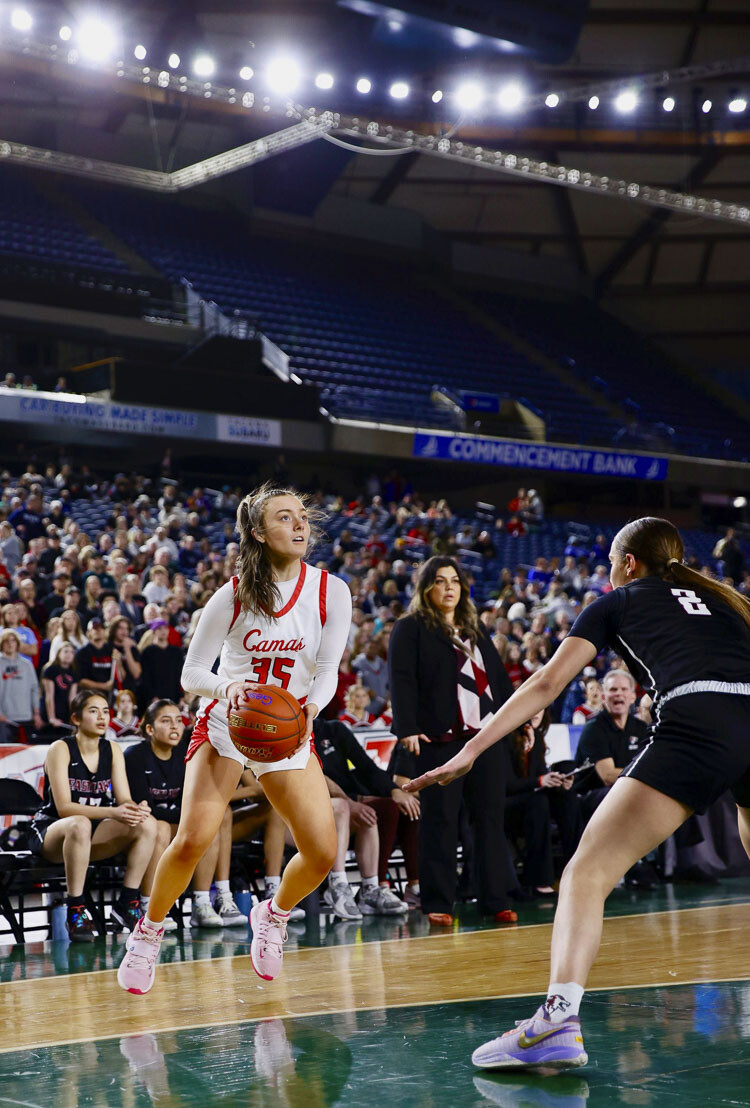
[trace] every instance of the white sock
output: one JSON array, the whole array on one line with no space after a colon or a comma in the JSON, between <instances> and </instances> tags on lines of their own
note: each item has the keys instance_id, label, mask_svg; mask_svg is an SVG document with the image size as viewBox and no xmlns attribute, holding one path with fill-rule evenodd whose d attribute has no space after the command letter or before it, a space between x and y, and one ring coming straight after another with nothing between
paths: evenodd
<instances>
[{"instance_id":1,"label":"white sock","mask_svg":"<svg viewBox=\"0 0 750 1108\"><path fill-rule=\"evenodd\" d=\"M215 881L216 888L218 893L222 895L229 896L230 894L230 882L228 878L227 880Z\"/></svg>"},{"instance_id":2,"label":"white sock","mask_svg":"<svg viewBox=\"0 0 750 1108\"><path fill-rule=\"evenodd\" d=\"M210 904L210 898L209 891L194 891L192 895L192 899L195 904Z\"/></svg>"},{"instance_id":3,"label":"white sock","mask_svg":"<svg viewBox=\"0 0 750 1108\"><path fill-rule=\"evenodd\" d=\"M266 893L273 893L279 888L281 881L281 876L271 876L267 875L265 878L265 889Z\"/></svg>"},{"instance_id":4,"label":"white sock","mask_svg":"<svg viewBox=\"0 0 750 1108\"><path fill-rule=\"evenodd\" d=\"M574 982L567 983L550 983L547 996L543 1006L547 1017L553 1024L559 1024L571 1017L578 1016L581 1002L584 992L584 987Z\"/></svg>"},{"instance_id":5,"label":"white sock","mask_svg":"<svg viewBox=\"0 0 750 1108\"><path fill-rule=\"evenodd\" d=\"M145 915L147 915L150 896L141 895L140 898L141 907Z\"/></svg>"},{"instance_id":6,"label":"white sock","mask_svg":"<svg viewBox=\"0 0 750 1108\"><path fill-rule=\"evenodd\" d=\"M376 888L378 885L378 879L376 875L371 877L363 877L362 882L362 889L365 891Z\"/></svg>"},{"instance_id":7,"label":"white sock","mask_svg":"<svg viewBox=\"0 0 750 1108\"><path fill-rule=\"evenodd\" d=\"M142 919L141 924L143 928L158 931L162 929L163 925L163 921L152 921L146 914Z\"/></svg>"},{"instance_id":8,"label":"white sock","mask_svg":"<svg viewBox=\"0 0 750 1108\"><path fill-rule=\"evenodd\" d=\"M334 871L332 870L329 875L329 884L333 884L337 881L345 881L347 880L345 871Z\"/></svg>"},{"instance_id":9,"label":"white sock","mask_svg":"<svg viewBox=\"0 0 750 1108\"><path fill-rule=\"evenodd\" d=\"M408 883L408 887L418 896L420 892L420 888L418 880L417 882L412 882Z\"/></svg>"},{"instance_id":10,"label":"white sock","mask_svg":"<svg viewBox=\"0 0 750 1108\"><path fill-rule=\"evenodd\" d=\"M270 912L274 915L281 917L282 919L288 917L290 913L289 910L284 910L279 907L274 896L271 901L270 908Z\"/></svg>"}]
</instances>

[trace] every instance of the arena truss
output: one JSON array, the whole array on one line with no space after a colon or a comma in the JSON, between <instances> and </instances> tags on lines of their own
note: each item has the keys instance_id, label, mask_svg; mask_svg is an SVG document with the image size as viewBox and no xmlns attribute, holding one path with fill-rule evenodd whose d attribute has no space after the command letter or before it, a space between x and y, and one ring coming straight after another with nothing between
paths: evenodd
<instances>
[{"instance_id":1,"label":"arena truss","mask_svg":"<svg viewBox=\"0 0 750 1108\"><path fill-rule=\"evenodd\" d=\"M345 144L359 154L394 155L419 153L507 175L623 199L653 207L729 223L750 224L750 207L611 177L461 141L452 137L462 120L447 135L425 133L331 111L322 111L287 101L286 116L297 121L285 129L172 172L149 170L0 140L0 158L12 162L161 193L177 193L325 137L339 143L338 135L366 142L370 146ZM110 74L123 83L157 88L183 96L217 100L252 110L256 105L256 95L148 67L117 62ZM736 72L748 69L750 58L742 58L632 78L639 87L653 87L689 81L706 74ZM110 70L82 62L76 50L26 41L20 53L55 66L83 67L100 75ZM581 100L610 90L614 82L576 86L565 92L566 99Z\"/></svg>"}]
</instances>

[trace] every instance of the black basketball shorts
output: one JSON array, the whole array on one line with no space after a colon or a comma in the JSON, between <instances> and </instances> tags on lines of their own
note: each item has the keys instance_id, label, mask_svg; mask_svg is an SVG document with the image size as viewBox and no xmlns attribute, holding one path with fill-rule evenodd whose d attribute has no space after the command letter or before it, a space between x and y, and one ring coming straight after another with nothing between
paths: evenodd
<instances>
[{"instance_id":1,"label":"black basketball shorts","mask_svg":"<svg viewBox=\"0 0 750 1108\"><path fill-rule=\"evenodd\" d=\"M750 696L722 693L697 693L673 698L662 708L652 729L651 740L623 771L623 775L638 780L679 801L700 814L730 788L737 803L750 808Z\"/></svg>"}]
</instances>

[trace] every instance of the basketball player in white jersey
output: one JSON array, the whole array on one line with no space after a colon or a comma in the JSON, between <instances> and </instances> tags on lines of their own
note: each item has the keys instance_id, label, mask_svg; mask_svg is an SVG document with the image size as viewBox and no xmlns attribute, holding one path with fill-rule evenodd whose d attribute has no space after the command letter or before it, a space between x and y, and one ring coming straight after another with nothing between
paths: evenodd
<instances>
[{"instance_id":1,"label":"basketball player in white jersey","mask_svg":"<svg viewBox=\"0 0 750 1108\"><path fill-rule=\"evenodd\" d=\"M245 766L252 768L268 799L290 829L298 851L287 866L275 896L252 909L251 961L257 974L268 981L280 973L288 917L292 908L326 878L336 857L337 839L331 803L319 762L311 752L310 739L313 719L333 696L351 621L351 597L345 582L303 562L310 542L311 524L305 501L294 492L265 486L246 496L238 507L237 526L241 542L237 577L220 588L209 600L190 645L182 676L184 692L203 696L188 754L179 829L157 866L147 914L132 933L117 976L121 987L143 995L152 987L166 913L188 885L196 865L215 835ZM286 688L302 703L308 724L300 746L284 760L270 763L249 763L230 741L226 712L244 701L245 691L269 683ZM220 653L218 674L211 670Z\"/></svg>"}]
</instances>

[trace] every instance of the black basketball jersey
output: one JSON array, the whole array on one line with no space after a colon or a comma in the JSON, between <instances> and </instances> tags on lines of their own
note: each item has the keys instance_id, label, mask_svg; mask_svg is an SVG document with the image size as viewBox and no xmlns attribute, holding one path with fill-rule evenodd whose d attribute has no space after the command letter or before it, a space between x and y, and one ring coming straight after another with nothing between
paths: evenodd
<instances>
[{"instance_id":1,"label":"black basketball jersey","mask_svg":"<svg viewBox=\"0 0 750 1108\"><path fill-rule=\"evenodd\" d=\"M607 646L622 656L635 679L655 697L676 688L697 682L711 682L726 686L750 685L750 631L739 614L712 593L680 588L661 578L649 576L637 579L601 597L582 611L573 624L569 635L586 639L600 651ZM744 691L726 687L714 691Z\"/></svg>"},{"instance_id":2,"label":"black basketball jersey","mask_svg":"<svg viewBox=\"0 0 750 1108\"><path fill-rule=\"evenodd\" d=\"M99 741L99 756L97 770L93 772L89 770L84 761L75 736L66 736L61 741L65 742L69 749L70 759L68 770L68 780L72 802L100 807L115 806L112 782L112 749L109 740L102 737ZM60 818L45 771L43 793L44 805L37 813L34 819L49 822Z\"/></svg>"},{"instance_id":3,"label":"black basketball jersey","mask_svg":"<svg viewBox=\"0 0 750 1108\"><path fill-rule=\"evenodd\" d=\"M156 756L148 740L144 739L130 747L125 754L126 770L133 800L137 803L146 800L149 804L152 814L156 819L175 824L179 822L185 772L185 756L189 743L189 736L185 734L167 761Z\"/></svg>"}]
</instances>

